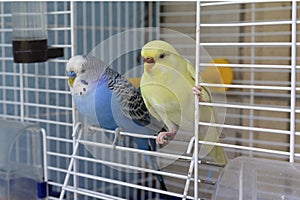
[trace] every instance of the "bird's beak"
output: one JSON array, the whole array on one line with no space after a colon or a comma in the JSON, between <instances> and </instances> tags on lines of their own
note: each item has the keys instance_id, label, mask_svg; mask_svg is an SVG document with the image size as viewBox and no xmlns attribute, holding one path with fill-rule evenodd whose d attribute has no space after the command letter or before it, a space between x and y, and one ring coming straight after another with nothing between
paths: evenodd
<instances>
[{"instance_id":1,"label":"bird's beak","mask_svg":"<svg viewBox=\"0 0 300 200\"><path fill-rule=\"evenodd\" d=\"M145 70L148 72L150 72L152 68L155 63L155 60L151 57L143 57L144 65Z\"/></svg>"},{"instance_id":2,"label":"bird's beak","mask_svg":"<svg viewBox=\"0 0 300 200\"><path fill-rule=\"evenodd\" d=\"M76 73L73 71L69 71L71 72L67 72L68 78L68 83L70 87L73 87L74 82L76 77Z\"/></svg>"},{"instance_id":3,"label":"bird's beak","mask_svg":"<svg viewBox=\"0 0 300 200\"><path fill-rule=\"evenodd\" d=\"M144 64L145 63L147 63L152 64L150 63L155 63L155 60L151 57L143 57Z\"/></svg>"}]
</instances>

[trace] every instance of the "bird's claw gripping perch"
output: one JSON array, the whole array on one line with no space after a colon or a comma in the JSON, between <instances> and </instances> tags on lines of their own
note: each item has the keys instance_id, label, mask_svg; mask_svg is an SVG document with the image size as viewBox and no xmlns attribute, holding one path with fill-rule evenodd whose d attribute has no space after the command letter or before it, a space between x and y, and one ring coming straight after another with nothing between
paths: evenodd
<instances>
[{"instance_id":1,"label":"bird's claw gripping perch","mask_svg":"<svg viewBox=\"0 0 300 200\"><path fill-rule=\"evenodd\" d=\"M173 130L170 132L160 132L157 137L156 139L156 143L159 144L166 144L168 141L173 139L176 134L176 132L177 131Z\"/></svg>"},{"instance_id":2,"label":"bird's claw gripping perch","mask_svg":"<svg viewBox=\"0 0 300 200\"><path fill-rule=\"evenodd\" d=\"M118 140L120 133L122 130L120 127L117 127L115 130L114 135L115 133L114 141L113 139L112 145L114 149L116 148L116 144Z\"/></svg>"},{"instance_id":3,"label":"bird's claw gripping perch","mask_svg":"<svg viewBox=\"0 0 300 200\"><path fill-rule=\"evenodd\" d=\"M205 102L205 101L202 96L202 87L200 86L196 86L192 88L193 94L197 96L198 96L200 102Z\"/></svg>"}]
</instances>

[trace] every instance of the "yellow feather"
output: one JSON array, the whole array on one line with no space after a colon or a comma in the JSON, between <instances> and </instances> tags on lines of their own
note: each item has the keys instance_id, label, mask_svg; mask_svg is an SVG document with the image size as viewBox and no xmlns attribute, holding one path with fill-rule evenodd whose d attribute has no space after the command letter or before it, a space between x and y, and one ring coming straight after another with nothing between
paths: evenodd
<instances>
[{"instance_id":1,"label":"yellow feather","mask_svg":"<svg viewBox=\"0 0 300 200\"><path fill-rule=\"evenodd\" d=\"M75 77L70 77L68 78L68 82L70 86L70 87L74 87L73 86L75 79Z\"/></svg>"},{"instance_id":2,"label":"yellow feather","mask_svg":"<svg viewBox=\"0 0 300 200\"><path fill-rule=\"evenodd\" d=\"M191 88L195 86L195 70L191 63L184 58L169 44L163 41L156 40L148 43L143 47L141 53L143 58L149 58L153 59L153 62L144 64L145 69L141 81L141 89L142 95L147 107L153 116L163 121L170 131L179 127L183 130L188 131L190 135L184 135L187 137L192 137L194 133L195 110L194 109L194 96ZM217 146L213 147L208 145L202 145L201 150L203 157L209 153L216 163L225 164L227 163L227 158L222 147ZM219 142L218 134L218 129L214 127L209 127L204 135L200 130L199 135L200 139L212 142ZM200 110L201 121L211 122L215 123L215 116L212 108L204 105ZM206 101L210 101L210 94L208 88L204 88L202 91L202 98ZM199 82L203 82L201 76Z\"/></svg>"},{"instance_id":3,"label":"yellow feather","mask_svg":"<svg viewBox=\"0 0 300 200\"><path fill-rule=\"evenodd\" d=\"M202 72L201 75L206 83L223 84L231 84L233 80L234 76L233 71L231 67L222 67L217 65L220 64L229 64L229 62L227 59L221 58L217 58L212 60L212 66L208 66L204 69L206 70ZM228 90L230 89L228 87L222 88L224 87L211 87L212 90L218 92L224 92Z\"/></svg>"},{"instance_id":4,"label":"yellow feather","mask_svg":"<svg viewBox=\"0 0 300 200\"><path fill-rule=\"evenodd\" d=\"M132 78L127 78L128 80L135 88L139 88L140 86L140 78L136 77Z\"/></svg>"}]
</instances>

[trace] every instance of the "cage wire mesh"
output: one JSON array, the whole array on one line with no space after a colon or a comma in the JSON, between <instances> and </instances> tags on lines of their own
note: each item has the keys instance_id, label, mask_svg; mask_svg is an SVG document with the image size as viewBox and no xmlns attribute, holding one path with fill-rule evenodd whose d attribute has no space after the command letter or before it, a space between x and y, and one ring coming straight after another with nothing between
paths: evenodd
<instances>
[{"instance_id":1,"label":"cage wire mesh","mask_svg":"<svg viewBox=\"0 0 300 200\"><path fill-rule=\"evenodd\" d=\"M219 67L228 67L234 71L233 83L226 85L217 85L217 87L226 88L226 102L211 103L213 107L226 108L225 124L209 124L210 126L221 126L224 136L221 141L230 160L239 156L246 156L294 162L299 162L300 153L299 148L299 87L298 46L297 33L299 21L298 3L290 1L246 1L242 3L227 1L202 1L198 2L47 2L46 7L48 43L53 47L64 47L64 58L51 59L44 63L28 64L17 64L13 62L12 51L12 2L0 2L0 45L1 60L0 75L0 118L37 123L47 131L47 151L49 183L58 194L48 199L58 199L63 187L67 199L160 199L165 192L160 189L155 174L158 172L146 173L147 167L131 177L118 172L115 178L111 168L101 163L80 143L76 150L72 136L75 126L75 110L72 106L72 100L66 80L65 67L67 60L74 54L88 54L100 43L115 34L135 28L159 27L156 37L171 42L175 48L184 52L185 57L193 61L195 57L195 44L185 44L177 34L165 30L173 30L184 34L195 40L199 37L201 47L205 49L212 60L200 60L200 71L211 65L214 59L223 59L230 63L215 64ZM187 160L179 159L161 170L170 195L182 198L189 168L191 156ZM123 56L112 63L112 67L121 73L125 73L133 66L142 65L139 51L134 51ZM194 193L194 183L192 179L187 191L187 199L197 198L210 199L215 186L199 181L197 194ZM198 179L216 182L220 171L220 167L198 164ZM63 186L73 152L76 157L67 185ZM147 35L138 42L141 46L152 38ZM200 31L196 32L196 18L200 16ZM198 126L203 127L209 125L200 121ZM126 183L129 179L134 182Z\"/></svg>"},{"instance_id":2,"label":"cage wire mesh","mask_svg":"<svg viewBox=\"0 0 300 200\"><path fill-rule=\"evenodd\" d=\"M228 59L233 63L228 65L234 69L235 77L232 85L227 92L227 109L226 120L223 131L227 137L224 139L224 143L250 147L245 149L240 148L228 150L232 152L236 155L244 155L266 157L274 159L289 160L294 161L294 157L297 161L297 154L293 155L295 149L296 154L298 147L297 140L297 127L298 123L297 118L296 96L297 84L296 80L297 72L297 56L296 52L297 46L296 28L298 27L297 22L297 3L287 2L263 2L239 4L230 2L224 2L212 3L211 2L202 4L203 14L201 28L202 26L202 44L209 53L214 57L224 57ZM215 12L218 7L220 9L214 17L204 17ZM219 37L214 37L215 33ZM295 141L291 138L296 137ZM229 10L234 11L229 13Z\"/></svg>"}]
</instances>

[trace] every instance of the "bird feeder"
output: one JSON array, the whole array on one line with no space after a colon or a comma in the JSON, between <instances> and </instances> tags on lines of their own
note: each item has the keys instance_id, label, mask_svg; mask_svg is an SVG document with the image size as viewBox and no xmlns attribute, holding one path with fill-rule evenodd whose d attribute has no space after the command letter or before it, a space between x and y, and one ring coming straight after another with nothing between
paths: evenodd
<instances>
[{"instance_id":1,"label":"bird feeder","mask_svg":"<svg viewBox=\"0 0 300 200\"><path fill-rule=\"evenodd\" d=\"M44 62L51 58L59 57L63 56L63 48L48 48L47 41L47 35L46 28L47 26L45 13L46 7L46 2L41 2L37 1L31 2L18 2L13 2L12 16L13 32L13 37L12 41L13 45L13 50L14 62L19 63L25 63Z\"/></svg>"}]
</instances>

